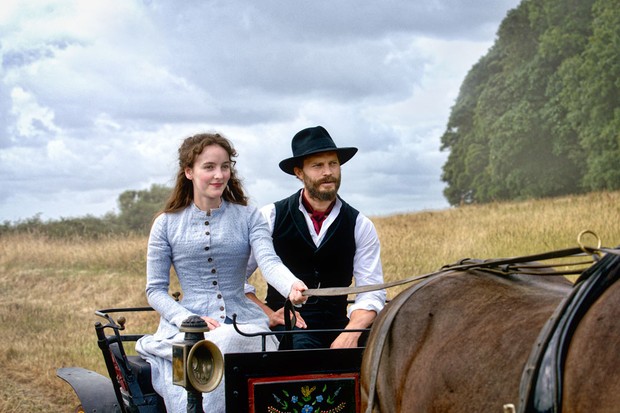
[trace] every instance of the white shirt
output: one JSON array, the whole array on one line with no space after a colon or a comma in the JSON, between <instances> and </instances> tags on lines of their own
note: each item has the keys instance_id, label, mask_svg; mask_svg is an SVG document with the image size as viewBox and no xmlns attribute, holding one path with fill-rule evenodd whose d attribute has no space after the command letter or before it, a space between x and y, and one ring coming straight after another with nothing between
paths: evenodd
<instances>
[{"instance_id":1,"label":"white shirt","mask_svg":"<svg viewBox=\"0 0 620 413\"><path fill-rule=\"evenodd\" d=\"M354 234L356 249L353 265L353 277L356 286L372 285L383 283L383 274L380 256L380 244L376 230L371 220L361 213L359 213L356 220ZM303 205L300 198L299 209L305 218L309 231L317 248L324 238L327 231L339 214L343 203L337 198L333 209L323 222L319 233L317 234L309 214ZM361 293L356 296L355 301L348 309L348 314L357 309L373 310L378 314L384 306L387 292L383 289L375 291ZM275 204L271 203L263 207L260 211L265 218L272 234L276 216ZM256 262L252 253L248 265L247 278L257 269ZM245 292L255 293L254 287L246 283Z\"/></svg>"}]
</instances>

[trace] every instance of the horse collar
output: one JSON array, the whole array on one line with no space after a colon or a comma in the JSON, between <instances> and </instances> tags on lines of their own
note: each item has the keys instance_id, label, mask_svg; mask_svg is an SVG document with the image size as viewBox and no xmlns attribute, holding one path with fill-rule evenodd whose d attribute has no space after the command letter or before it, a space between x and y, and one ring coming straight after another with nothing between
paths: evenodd
<instances>
[{"instance_id":1,"label":"horse collar","mask_svg":"<svg viewBox=\"0 0 620 413\"><path fill-rule=\"evenodd\" d=\"M522 374L519 396L519 408L518 413L551 413L562 412L562 380L564 372L564 365L572 336L580 321L591 306L620 276L620 256L609 254L582 273L570 294L562 301L541 331Z\"/></svg>"}]
</instances>

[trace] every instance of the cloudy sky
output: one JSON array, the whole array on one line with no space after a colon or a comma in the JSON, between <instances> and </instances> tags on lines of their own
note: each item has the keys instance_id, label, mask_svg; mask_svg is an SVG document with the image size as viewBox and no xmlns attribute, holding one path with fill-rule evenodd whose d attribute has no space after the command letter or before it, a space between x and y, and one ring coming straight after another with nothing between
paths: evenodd
<instances>
[{"instance_id":1,"label":"cloudy sky","mask_svg":"<svg viewBox=\"0 0 620 413\"><path fill-rule=\"evenodd\" d=\"M219 131L231 139L239 153L237 165L252 203L259 206L280 199L300 187L298 181L278 170L278 161L291 156L290 140L296 132L308 126L323 125L339 146L358 146L359 153L343 167L342 197L369 216L447 208L440 175L447 153L439 151L440 139L466 73L493 44L499 24L519 0L391 0L371 1L349 0L277 1L175 0L1 0L0 15L0 221L16 221L40 214L43 220L118 212L116 200L124 190L145 189L155 183L171 185L177 166L177 149L183 138L202 131Z\"/></svg>"}]
</instances>

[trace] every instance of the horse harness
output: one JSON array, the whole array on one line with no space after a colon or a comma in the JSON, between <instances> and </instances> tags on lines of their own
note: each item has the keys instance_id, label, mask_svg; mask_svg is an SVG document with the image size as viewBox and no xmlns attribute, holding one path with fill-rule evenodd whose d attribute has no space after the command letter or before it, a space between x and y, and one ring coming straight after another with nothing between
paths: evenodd
<instances>
[{"instance_id":1,"label":"horse harness","mask_svg":"<svg viewBox=\"0 0 620 413\"><path fill-rule=\"evenodd\" d=\"M612 285L620 278L620 252L615 254L608 254L597 263L582 273L570 294L562 301L541 331L523 371L521 381L519 393L519 406L518 413L558 413L562 411L562 380L564 373L564 366L570 342L574 332L584 315L597 299ZM552 374L542 374L543 370Z\"/></svg>"}]
</instances>

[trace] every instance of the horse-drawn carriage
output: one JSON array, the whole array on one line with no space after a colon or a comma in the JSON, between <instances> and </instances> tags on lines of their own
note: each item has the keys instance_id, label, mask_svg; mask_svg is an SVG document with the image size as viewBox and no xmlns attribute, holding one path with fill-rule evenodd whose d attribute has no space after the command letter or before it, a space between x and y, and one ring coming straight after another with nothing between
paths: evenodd
<instances>
[{"instance_id":1,"label":"horse-drawn carriage","mask_svg":"<svg viewBox=\"0 0 620 413\"><path fill-rule=\"evenodd\" d=\"M206 336L198 330L182 327L182 331L199 332L200 339L189 343L186 335L187 350L181 343L179 361L187 364L177 379L176 371L172 380L188 389L188 396L192 397L192 392L207 391L217 385L224 375L225 380L227 412L316 413L356 412L360 411L359 377L363 348L339 349L286 350L220 354L218 349L207 340L201 340ZM154 310L149 307L99 309L95 314L106 321L95 323L95 331L109 377L78 367L59 368L56 374L72 386L80 401L75 412L121 413L161 413L166 411L163 401L152 387L150 365L138 355L127 355L126 348L134 344L142 334L123 334L127 320L123 315L115 320L113 315ZM264 342L266 333L254 333ZM196 376L195 371L208 372L201 377ZM296 334L292 331L277 334ZM239 332L244 333L235 325Z\"/></svg>"},{"instance_id":2,"label":"horse-drawn carriage","mask_svg":"<svg viewBox=\"0 0 620 413\"><path fill-rule=\"evenodd\" d=\"M199 355L207 366L207 388L221 375L225 376L226 404L228 413L261 412L333 413L338 412L502 412L616 412L620 403L620 360L617 351L620 337L620 250L602 248L583 247L526 257L492 260L466 260L437 272L404 280L413 284L394 298L380 314L372 328L366 348L339 350L292 350L224 355L219 363L217 351L207 347ZM146 308L101 310L96 313L107 321L94 326L110 378L79 368L59 368L58 375L74 387L84 412L164 412L163 403L151 386L149 365L137 356L128 356L124 350L127 343L136 341L141 335L123 334L125 319L112 319L114 312L153 311ZM588 258L588 262L545 264L546 260L580 256ZM569 272L581 275L574 284L562 276ZM579 270L560 270L575 264ZM191 363L185 351L185 363Z\"/></svg>"}]
</instances>

